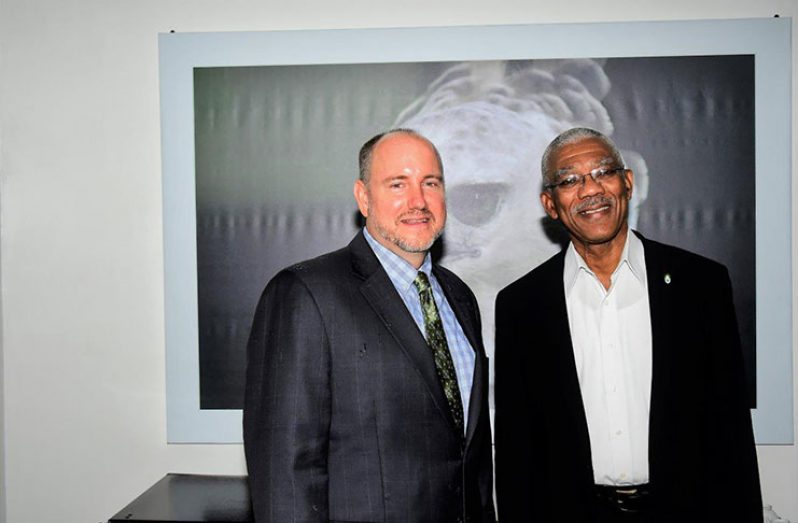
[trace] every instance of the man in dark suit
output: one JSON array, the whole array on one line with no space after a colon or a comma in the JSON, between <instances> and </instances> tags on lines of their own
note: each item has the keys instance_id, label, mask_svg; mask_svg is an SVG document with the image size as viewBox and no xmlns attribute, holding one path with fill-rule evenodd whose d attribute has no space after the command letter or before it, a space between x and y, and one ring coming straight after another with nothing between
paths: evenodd
<instances>
[{"instance_id":1,"label":"man in dark suit","mask_svg":"<svg viewBox=\"0 0 798 523\"><path fill-rule=\"evenodd\" d=\"M360 151L360 177L355 183L354 196L367 225L347 247L285 269L269 282L257 307L249 343L244 416L244 441L255 518L260 522L495 522L492 494L491 439L487 405L488 367L481 339L479 313L473 293L452 273L432 263L428 251L444 227L446 216L443 170L437 150L427 139L410 130L398 129L371 138Z\"/></svg>"},{"instance_id":2,"label":"man in dark suit","mask_svg":"<svg viewBox=\"0 0 798 523\"><path fill-rule=\"evenodd\" d=\"M549 146L542 159L543 187L541 201L548 216L562 223L571 237L569 247L500 292L496 304L496 480L500 522L622 522L763 521L756 455L743 375L742 357L728 273L724 266L700 256L628 233L628 204L633 188L633 173L624 167L622 156L608 137L590 129L576 128L559 135Z\"/></svg>"}]
</instances>

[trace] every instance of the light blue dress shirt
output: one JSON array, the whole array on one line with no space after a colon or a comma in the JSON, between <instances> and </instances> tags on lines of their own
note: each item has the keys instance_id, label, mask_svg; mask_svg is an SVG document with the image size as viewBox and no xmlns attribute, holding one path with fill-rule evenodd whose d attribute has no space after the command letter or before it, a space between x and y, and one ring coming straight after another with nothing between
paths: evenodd
<instances>
[{"instance_id":1,"label":"light blue dress shirt","mask_svg":"<svg viewBox=\"0 0 798 523\"><path fill-rule=\"evenodd\" d=\"M368 230L363 228L364 236L401 297L419 329L426 339L425 328L418 290L413 284L418 272L424 272L430 281L435 302L442 320L445 335L456 373L466 424L468 419L470 394L472 386L475 363L475 353L456 318L452 309L432 271L432 264L429 252L425 257L424 261L418 270L405 260L382 245L371 236Z\"/></svg>"}]
</instances>

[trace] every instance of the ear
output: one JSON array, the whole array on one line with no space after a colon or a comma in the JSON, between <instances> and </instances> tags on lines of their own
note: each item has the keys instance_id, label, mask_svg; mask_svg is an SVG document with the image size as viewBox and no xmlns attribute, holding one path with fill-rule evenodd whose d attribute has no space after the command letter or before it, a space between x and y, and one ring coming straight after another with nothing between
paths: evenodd
<instances>
[{"instance_id":1,"label":"ear","mask_svg":"<svg viewBox=\"0 0 798 523\"><path fill-rule=\"evenodd\" d=\"M365 183L359 179L355 181L353 191L355 200L356 200L360 213L362 214L364 218L368 218L368 190Z\"/></svg>"},{"instance_id":2,"label":"ear","mask_svg":"<svg viewBox=\"0 0 798 523\"><path fill-rule=\"evenodd\" d=\"M623 176L623 180L626 190L626 195L628 200L631 200L633 191L634 179L634 174L631 169L627 169Z\"/></svg>"},{"instance_id":3,"label":"ear","mask_svg":"<svg viewBox=\"0 0 798 523\"><path fill-rule=\"evenodd\" d=\"M549 191L543 191L540 196L541 203L547 215L553 220L557 220L559 217L552 195Z\"/></svg>"}]
</instances>

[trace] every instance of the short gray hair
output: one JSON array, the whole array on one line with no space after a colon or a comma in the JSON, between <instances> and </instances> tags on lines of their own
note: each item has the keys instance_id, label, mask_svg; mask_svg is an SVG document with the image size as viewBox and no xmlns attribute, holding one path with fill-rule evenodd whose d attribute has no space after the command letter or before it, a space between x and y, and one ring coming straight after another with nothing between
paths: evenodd
<instances>
[{"instance_id":1,"label":"short gray hair","mask_svg":"<svg viewBox=\"0 0 798 523\"><path fill-rule=\"evenodd\" d=\"M541 172L544 181L551 181L555 173L551 172L549 163L552 156L560 151L564 146L580 142L586 140L594 139L603 143L608 149L614 160L621 166L625 166L623 158L617 147L611 139L602 133L593 129L584 127L576 127L565 131L557 136L548 146L544 152L541 162Z\"/></svg>"},{"instance_id":2,"label":"short gray hair","mask_svg":"<svg viewBox=\"0 0 798 523\"><path fill-rule=\"evenodd\" d=\"M413 129L405 128L394 128L374 136L364 143L359 152L359 179L365 183L369 182L373 152L376 146L382 139L395 134L405 134L419 138L429 144L434 152L442 176L443 174L443 163L439 152L434 144L427 138Z\"/></svg>"}]
</instances>

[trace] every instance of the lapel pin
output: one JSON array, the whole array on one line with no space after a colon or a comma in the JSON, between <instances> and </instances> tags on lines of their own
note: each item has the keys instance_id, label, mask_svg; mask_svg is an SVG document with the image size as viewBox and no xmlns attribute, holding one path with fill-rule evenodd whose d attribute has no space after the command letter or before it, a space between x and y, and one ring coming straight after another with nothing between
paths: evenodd
<instances>
[{"instance_id":1,"label":"lapel pin","mask_svg":"<svg viewBox=\"0 0 798 523\"><path fill-rule=\"evenodd\" d=\"M668 273L667 272L664 276L664 280L665 284L670 284L672 280L671 275Z\"/></svg>"}]
</instances>

